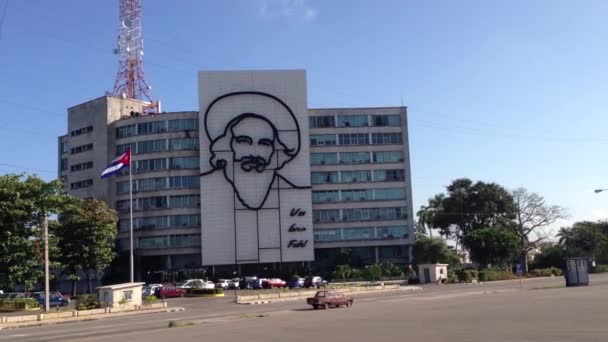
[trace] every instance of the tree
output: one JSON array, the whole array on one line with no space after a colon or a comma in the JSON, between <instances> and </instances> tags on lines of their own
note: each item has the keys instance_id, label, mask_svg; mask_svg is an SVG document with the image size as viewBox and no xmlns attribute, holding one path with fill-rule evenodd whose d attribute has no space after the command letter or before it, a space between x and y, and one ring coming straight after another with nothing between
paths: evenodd
<instances>
[{"instance_id":1,"label":"tree","mask_svg":"<svg viewBox=\"0 0 608 342\"><path fill-rule=\"evenodd\" d=\"M607 231L605 222L595 222L584 221L577 222L570 228L561 228L558 234L560 246L567 250L570 254L580 256L586 256L594 260L599 259L603 261L608 260L608 236L605 232Z\"/></svg>"},{"instance_id":2,"label":"tree","mask_svg":"<svg viewBox=\"0 0 608 342\"><path fill-rule=\"evenodd\" d=\"M436 239L424 238L416 241L412 252L415 262L419 264L432 263L446 263L453 266L459 263L459 257L449 249L446 243L442 240Z\"/></svg>"},{"instance_id":3,"label":"tree","mask_svg":"<svg viewBox=\"0 0 608 342\"><path fill-rule=\"evenodd\" d=\"M512 192L515 203L515 210L516 216L512 228L519 241L520 257L520 262L525 275L528 271L528 253L533 249L537 248L539 244L548 238L545 228L559 220L567 218L568 216L565 209L556 205L547 205L543 197L535 193L530 193L524 188L518 188Z\"/></svg>"},{"instance_id":4,"label":"tree","mask_svg":"<svg viewBox=\"0 0 608 342\"><path fill-rule=\"evenodd\" d=\"M475 230L465 237L464 242L465 246L469 249L470 253L472 259L481 265L486 266L490 264L504 266L518 252L518 240L514 233L504 228L484 228Z\"/></svg>"},{"instance_id":5,"label":"tree","mask_svg":"<svg viewBox=\"0 0 608 342\"><path fill-rule=\"evenodd\" d=\"M34 175L16 174L0 175L0 288L11 288L17 285L24 285L26 289L32 289L43 274L43 259L44 245L42 227L45 217L56 213L62 205L65 197L62 193L62 184L58 180L46 182ZM55 256L53 243L54 239L50 235L49 240L50 259L52 263Z\"/></svg>"},{"instance_id":6,"label":"tree","mask_svg":"<svg viewBox=\"0 0 608 342\"><path fill-rule=\"evenodd\" d=\"M382 270L381 266L377 264L372 264L374 265L369 265L365 267L364 271L364 275L367 280L369 281L380 280L382 276Z\"/></svg>"},{"instance_id":7,"label":"tree","mask_svg":"<svg viewBox=\"0 0 608 342\"><path fill-rule=\"evenodd\" d=\"M444 199L444 194L436 194L434 197L429 199L429 204L426 206L421 206L420 210L417 213L418 218L418 222L416 226L416 237L427 237L426 231L428 230L430 237L433 238L433 225L436 220L435 216L442 212L442 203Z\"/></svg>"},{"instance_id":8,"label":"tree","mask_svg":"<svg viewBox=\"0 0 608 342\"><path fill-rule=\"evenodd\" d=\"M352 274L352 270L350 266L348 265L337 265L335 270L334 273L334 277L337 278L341 279L345 281L350 278Z\"/></svg>"},{"instance_id":9,"label":"tree","mask_svg":"<svg viewBox=\"0 0 608 342\"><path fill-rule=\"evenodd\" d=\"M540 269L554 267L559 268L563 268L563 259L573 255L564 248L560 246L555 246L542 249L540 254L536 255L531 265L532 269Z\"/></svg>"},{"instance_id":10,"label":"tree","mask_svg":"<svg viewBox=\"0 0 608 342\"><path fill-rule=\"evenodd\" d=\"M100 272L109 266L115 256L114 249L117 230L117 214L102 201L93 199L82 200L73 197L65 207L59 218L59 223L55 229L55 234L58 239L58 244L61 251L61 261L64 273L72 280L72 295L76 293L75 284L80 270L86 272L90 293L92 292L90 271Z\"/></svg>"}]
</instances>

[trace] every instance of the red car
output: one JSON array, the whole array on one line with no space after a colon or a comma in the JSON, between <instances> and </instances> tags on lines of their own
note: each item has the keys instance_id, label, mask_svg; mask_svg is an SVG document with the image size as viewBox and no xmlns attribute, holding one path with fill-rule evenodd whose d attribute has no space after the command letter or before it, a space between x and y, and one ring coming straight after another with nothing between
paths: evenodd
<instances>
[{"instance_id":1,"label":"red car","mask_svg":"<svg viewBox=\"0 0 608 342\"><path fill-rule=\"evenodd\" d=\"M337 291L318 291L314 297L307 298L307 304L311 305L315 309L319 309L321 308L328 309L331 307L339 307L343 305L348 307L352 306L354 300L352 297L348 297Z\"/></svg>"},{"instance_id":2,"label":"red car","mask_svg":"<svg viewBox=\"0 0 608 342\"><path fill-rule=\"evenodd\" d=\"M269 279L263 282L262 287L265 288L282 288L287 287L287 282L281 279L275 278L271 279Z\"/></svg>"},{"instance_id":3,"label":"red car","mask_svg":"<svg viewBox=\"0 0 608 342\"><path fill-rule=\"evenodd\" d=\"M161 288L157 288L155 292L155 296L159 298L183 297L185 295L186 291L186 290L178 288L162 287Z\"/></svg>"}]
</instances>

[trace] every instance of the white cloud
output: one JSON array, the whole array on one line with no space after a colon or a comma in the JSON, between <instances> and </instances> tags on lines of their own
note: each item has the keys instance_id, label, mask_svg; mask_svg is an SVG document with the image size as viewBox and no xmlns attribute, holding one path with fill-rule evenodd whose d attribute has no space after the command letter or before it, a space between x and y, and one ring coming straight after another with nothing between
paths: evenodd
<instances>
[{"instance_id":1,"label":"white cloud","mask_svg":"<svg viewBox=\"0 0 608 342\"><path fill-rule=\"evenodd\" d=\"M319 10L310 5L308 0L259 0L258 14L262 17L281 17L298 18L308 22L315 20L319 13Z\"/></svg>"}]
</instances>

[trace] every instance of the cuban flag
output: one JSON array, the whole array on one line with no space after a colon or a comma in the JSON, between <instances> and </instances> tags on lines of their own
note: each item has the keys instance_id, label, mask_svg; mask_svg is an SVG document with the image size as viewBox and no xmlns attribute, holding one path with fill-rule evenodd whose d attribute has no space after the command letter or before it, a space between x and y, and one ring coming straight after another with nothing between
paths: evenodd
<instances>
[{"instance_id":1,"label":"cuban flag","mask_svg":"<svg viewBox=\"0 0 608 342\"><path fill-rule=\"evenodd\" d=\"M104 178L109 177L114 174L121 170L124 167L129 165L130 164L131 152L129 147L123 154L119 156L111 162L109 166L101 173L101 178Z\"/></svg>"}]
</instances>

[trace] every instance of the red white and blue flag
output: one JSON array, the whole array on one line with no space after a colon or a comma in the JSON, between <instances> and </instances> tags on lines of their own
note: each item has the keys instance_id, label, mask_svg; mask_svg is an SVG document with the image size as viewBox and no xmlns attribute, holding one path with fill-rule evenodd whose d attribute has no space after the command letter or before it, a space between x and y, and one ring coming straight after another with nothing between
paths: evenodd
<instances>
[{"instance_id":1,"label":"red white and blue flag","mask_svg":"<svg viewBox=\"0 0 608 342\"><path fill-rule=\"evenodd\" d=\"M123 154L119 156L111 162L109 166L101 173L101 178L105 178L110 176L116 173L122 169L124 167L129 165L130 164L131 154L130 149L127 149Z\"/></svg>"}]
</instances>

